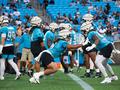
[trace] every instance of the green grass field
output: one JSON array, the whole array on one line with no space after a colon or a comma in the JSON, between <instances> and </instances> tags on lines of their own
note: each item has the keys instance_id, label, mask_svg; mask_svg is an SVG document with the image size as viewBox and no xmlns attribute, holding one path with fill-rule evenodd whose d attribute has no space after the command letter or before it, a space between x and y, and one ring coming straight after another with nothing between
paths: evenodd
<instances>
[{"instance_id":1,"label":"green grass field","mask_svg":"<svg viewBox=\"0 0 120 90\"><path fill-rule=\"evenodd\" d=\"M26 75L22 75L20 79L16 81L14 79L15 75L13 75L9 74L5 76L5 80L4 81L0 81L0 90L84 90L83 88L74 81L67 75L63 73L60 71L58 71L55 75L51 76L45 76L44 78L40 79L41 84L33 84L29 83L29 77ZM100 84L100 80L101 81L104 79L102 78L80 78L83 80L94 88L94 90L120 90L120 80L116 81L111 82L113 83L107 84ZM73 73L79 77L84 74L84 68L80 69L78 73L75 69ZM113 66L114 72L115 70L116 76L117 74L119 78L120 76L120 66Z\"/></svg>"}]
</instances>

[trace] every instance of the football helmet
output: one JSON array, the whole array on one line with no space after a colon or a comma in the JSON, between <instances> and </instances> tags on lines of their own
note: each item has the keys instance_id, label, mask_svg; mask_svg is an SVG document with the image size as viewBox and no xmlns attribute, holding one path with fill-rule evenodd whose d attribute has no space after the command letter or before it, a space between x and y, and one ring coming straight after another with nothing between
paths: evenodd
<instances>
[{"instance_id":1,"label":"football helmet","mask_svg":"<svg viewBox=\"0 0 120 90\"><path fill-rule=\"evenodd\" d=\"M54 31L59 27L58 24L53 22L54 23L50 23L49 27L52 32L56 32Z\"/></svg>"},{"instance_id":2,"label":"football helmet","mask_svg":"<svg viewBox=\"0 0 120 90\"><path fill-rule=\"evenodd\" d=\"M40 24L42 21L43 20L39 17L37 16L33 16L35 17L32 17L31 21L30 21L33 27L34 26L40 26Z\"/></svg>"},{"instance_id":3,"label":"football helmet","mask_svg":"<svg viewBox=\"0 0 120 90\"><path fill-rule=\"evenodd\" d=\"M85 14L82 18L83 20L91 22L93 21L93 15L91 14Z\"/></svg>"},{"instance_id":4,"label":"football helmet","mask_svg":"<svg viewBox=\"0 0 120 90\"><path fill-rule=\"evenodd\" d=\"M59 36L64 39L66 39L69 35L70 37L70 31L65 29L63 31L62 29L59 33Z\"/></svg>"},{"instance_id":5,"label":"football helmet","mask_svg":"<svg viewBox=\"0 0 120 90\"><path fill-rule=\"evenodd\" d=\"M87 32L93 29L93 27L91 23L91 22L88 21L84 23L81 25L81 31L86 31Z\"/></svg>"}]
</instances>

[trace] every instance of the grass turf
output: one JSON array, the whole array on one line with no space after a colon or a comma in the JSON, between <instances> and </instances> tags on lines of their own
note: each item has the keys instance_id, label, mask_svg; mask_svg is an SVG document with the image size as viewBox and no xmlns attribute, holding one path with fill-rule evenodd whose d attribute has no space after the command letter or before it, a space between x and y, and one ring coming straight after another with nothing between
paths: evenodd
<instances>
[{"instance_id":1,"label":"grass turf","mask_svg":"<svg viewBox=\"0 0 120 90\"><path fill-rule=\"evenodd\" d=\"M10 75L12 74L5 75L5 79L4 81L0 81L0 90L83 90L81 86L78 85L78 84L65 74L59 71L54 75L52 76L47 76L41 79L40 80L41 83L39 84L33 84L29 83L29 77L26 75L21 76L21 78L20 79L15 81L15 79L14 81L15 75ZM116 81L111 82L113 83L107 84L100 84L100 81L104 80L103 79L103 78L80 78L83 80L87 83L91 85L94 89L95 90L120 90L120 80ZM118 77L120 76L120 66L112 66L115 72ZM85 69L83 68L79 70L79 71L78 73L75 69L74 74L77 75L79 77L84 74Z\"/></svg>"}]
</instances>

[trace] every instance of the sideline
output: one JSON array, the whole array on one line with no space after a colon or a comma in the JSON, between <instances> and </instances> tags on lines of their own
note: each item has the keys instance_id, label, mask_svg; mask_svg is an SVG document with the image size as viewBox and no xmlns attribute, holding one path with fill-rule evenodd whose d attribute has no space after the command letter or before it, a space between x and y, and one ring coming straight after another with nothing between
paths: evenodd
<instances>
[{"instance_id":1,"label":"sideline","mask_svg":"<svg viewBox=\"0 0 120 90\"><path fill-rule=\"evenodd\" d=\"M94 88L84 81L77 76L71 73L68 73L70 74L66 74L71 78L77 83L85 90L94 90Z\"/></svg>"}]
</instances>

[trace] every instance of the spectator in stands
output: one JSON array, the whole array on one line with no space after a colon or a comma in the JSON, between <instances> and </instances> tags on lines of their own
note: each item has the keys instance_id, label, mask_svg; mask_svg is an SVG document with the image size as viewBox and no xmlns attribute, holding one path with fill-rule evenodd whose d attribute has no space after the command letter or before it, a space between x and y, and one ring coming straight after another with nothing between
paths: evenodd
<instances>
[{"instance_id":1,"label":"spectator in stands","mask_svg":"<svg viewBox=\"0 0 120 90\"><path fill-rule=\"evenodd\" d=\"M73 23L73 19L71 14L69 12L68 19L69 17L69 22L72 23Z\"/></svg>"},{"instance_id":2,"label":"spectator in stands","mask_svg":"<svg viewBox=\"0 0 120 90\"><path fill-rule=\"evenodd\" d=\"M77 10L74 17L73 23L76 24L80 24L81 20L81 16L78 8Z\"/></svg>"},{"instance_id":3,"label":"spectator in stands","mask_svg":"<svg viewBox=\"0 0 120 90\"><path fill-rule=\"evenodd\" d=\"M69 22L69 18L67 17L65 13L63 14L64 22L64 23L68 23Z\"/></svg>"},{"instance_id":4,"label":"spectator in stands","mask_svg":"<svg viewBox=\"0 0 120 90\"><path fill-rule=\"evenodd\" d=\"M59 13L58 12L56 19L56 21L59 25L59 23L63 23L64 21L64 20L63 16Z\"/></svg>"},{"instance_id":5,"label":"spectator in stands","mask_svg":"<svg viewBox=\"0 0 120 90\"><path fill-rule=\"evenodd\" d=\"M70 6L76 6L76 2L73 0L70 2Z\"/></svg>"},{"instance_id":6,"label":"spectator in stands","mask_svg":"<svg viewBox=\"0 0 120 90\"><path fill-rule=\"evenodd\" d=\"M13 15L17 17L20 16L20 13L16 8L13 13Z\"/></svg>"},{"instance_id":7,"label":"spectator in stands","mask_svg":"<svg viewBox=\"0 0 120 90\"><path fill-rule=\"evenodd\" d=\"M107 3L107 5L105 7L104 12L108 15L110 11L111 7L109 3Z\"/></svg>"},{"instance_id":8,"label":"spectator in stands","mask_svg":"<svg viewBox=\"0 0 120 90\"><path fill-rule=\"evenodd\" d=\"M55 2L54 0L50 0L49 4L53 4L54 6Z\"/></svg>"},{"instance_id":9,"label":"spectator in stands","mask_svg":"<svg viewBox=\"0 0 120 90\"><path fill-rule=\"evenodd\" d=\"M43 11L43 17L45 15L46 11L46 7L47 7L49 2L47 1L49 0L44 0L43 3L43 7L42 5Z\"/></svg>"},{"instance_id":10,"label":"spectator in stands","mask_svg":"<svg viewBox=\"0 0 120 90\"><path fill-rule=\"evenodd\" d=\"M30 2L30 0L23 0L25 4L31 3Z\"/></svg>"},{"instance_id":11,"label":"spectator in stands","mask_svg":"<svg viewBox=\"0 0 120 90\"><path fill-rule=\"evenodd\" d=\"M110 23L111 24L113 24L115 22L115 18L113 16L109 15L107 19Z\"/></svg>"},{"instance_id":12,"label":"spectator in stands","mask_svg":"<svg viewBox=\"0 0 120 90\"><path fill-rule=\"evenodd\" d=\"M86 6L86 5L88 2L88 0L81 0L81 4L84 6Z\"/></svg>"},{"instance_id":13,"label":"spectator in stands","mask_svg":"<svg viewBox=\"0 0 120 90\"><path fill-rule=\"evenodd\" d=\"M119 20L120 18L120 12L116 11L118 12L113 12L113 15L111 16L114 16L115 20Z\"/></svg>"},{"instance_id":14,"label":"spectator in stands","mask_svg":"<svg viewBox=\"0 0 120 90\"><path fill-rule=\"evenodd\" d=\"M90 12L94 10L94 7L91 2L89 7L88 5L88 9Z\"/></svg>"},{"instance_id":15,"label":"spectator in stands","mask_svg":"<svg viewBox=\"0 0 120 90\"><path fill-rule=\"evenodd\" d=\"M120 9L120 0L116 0L115 5L116 3L117 7L119 7Z\"/></svg>"}]
</instances>

